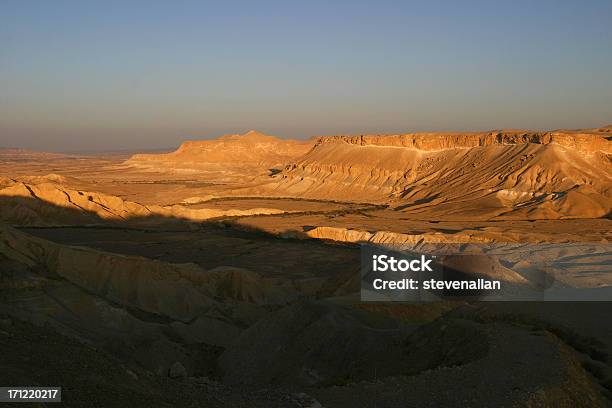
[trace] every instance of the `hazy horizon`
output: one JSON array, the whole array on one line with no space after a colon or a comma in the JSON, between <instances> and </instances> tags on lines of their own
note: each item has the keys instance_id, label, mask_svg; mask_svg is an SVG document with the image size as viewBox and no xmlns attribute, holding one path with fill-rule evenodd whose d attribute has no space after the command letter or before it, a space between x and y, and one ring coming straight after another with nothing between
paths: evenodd
<instances>
[{"instance_id":1,"label":"hazy horizon","mask_svg":"<svg viewBox=\"0 0 612 408\"><path fill-rule=\"evenodd\" d=\"M314 2L294 4L279 2L218 4L214 3L112 2L89 4L73 1L41 2L4 1L0 7L0 146L52 151L165 149L176 147L183 141L255 130L285 138L304 138L326 134L401 133L416 131L470 131L512 128L541 130L603 126L612 123L612 25L612 1L593 1L583 3L564 1L473 2L459 4L449 1L419 2Z\"/></svg>"},{"instance_id":2,"label":"hazy horizon","mask_svg":"<svg viewBox=\"0 0 612 408\"><path fill-rule=\"evenodd\" d=\"M185 137L177 141L175 145L157 146L152 146L112 147L70 148L52 147L45 149L34 147L7 145L0 144L0 149L19 149L35 151L42 151L52 153L77 154L82 154L86 155L104 153L129 154L140 153L163 153L172 151L178 148L182 143L187 141L216 139L223 136L233 134L244 134L248 132L247 130L232 132L224 132L212 135L198 135ZM271 134L268 132L262 132L256 129L249 129L265 134L283 139L305 140L323 136L350 135L373 134L382 134L386 135L416 133L438 132L443 133L447 132L451 133L455 131L462 132L482 132L498 130L520 130L543 131L566 130L573 130L586 129L585 128L549 129L538 129L534 128L526 129L511 128L497 129L492 128L488 129L437 129L409 130L394 132L375 132L371 133L363 132L341 132L334 134L319 134L303 137L287 137L283 135ZM592 127L612 126L609 124Z\"/></svg>"}]
</instances>

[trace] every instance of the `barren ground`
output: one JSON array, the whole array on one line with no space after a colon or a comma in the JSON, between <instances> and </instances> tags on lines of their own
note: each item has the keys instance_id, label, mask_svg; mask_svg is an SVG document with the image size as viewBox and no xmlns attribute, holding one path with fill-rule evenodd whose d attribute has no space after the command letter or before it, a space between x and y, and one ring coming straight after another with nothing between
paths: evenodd
<instances>
[{"instance_id":1,"label":"barren ground","mask_svg":"<svg viewBox=\"0 0 612 408\"><path fill-rule=\"evenodd\" d=\"M542 192L521 202L505 193L494 196L455 195L472 209L437 213L451 204L433 205L440 196L425 184L384 201L379 194L395 194L387 179L394 169L379 174L362 168L338 169L322 166L329 157L315 150L292 166L181 166L169 170L167 162L153 156L127 162L128 155L80 156L0 156L0 223L0 341L5 357L0 363L4 384L63 385L66 406L198 406L359 407L456 406L458 400L470 406L610 406L612 399L612 333L608 323L612 302L517 303L439 302L428 304L363 304L359 298L360 242L378 239L508 243L608 243L612 233L610 214L599 215L609 206L609 178L579 190L555 177L550 178L564 194ZM588 259L588 269L564 278L567 285L610 285L610 257ZM570 207L592 200L593 216L578 217ZM286 155L308 150L301 144L287 147ZM610 173L610 169L589 170L583 176L590 176ZM345 194L332 197L332 183ZM329 148L348 150L356 148L349 144ZM233 135L223 143L238 143ZM360 184L367 190L348 190Z\"/></svg>"}]
</instances>

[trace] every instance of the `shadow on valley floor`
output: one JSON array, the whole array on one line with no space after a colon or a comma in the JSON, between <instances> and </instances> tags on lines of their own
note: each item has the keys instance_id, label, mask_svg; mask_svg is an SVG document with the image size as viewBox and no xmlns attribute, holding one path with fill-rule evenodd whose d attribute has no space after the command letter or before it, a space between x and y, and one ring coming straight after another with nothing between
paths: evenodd
<instances>
[{"instance_id":1,"label":"shadow on valley floor","mask_svg":"<svg viewBox=\"0 0 612 408\"><path fill-rule=\"evenodd\" d=\"M1 222L14 226L32 235L62 244L84 246L119 254L141 256L166 262L179 263L195 263L208 270L220 266L231 266L252 270L264 276L282 278L295 277L314 286L315 280L336 276L341 280L349 280L350 276L359 274L360 255L358 245L326 242L309 238L302 230L287 230L283 238L260 229L238 225L231 216L195 222L185 218L154 215L113 218L100 217L96 212L59 206L33 198L17 197L0 197Z\"/></svg>"},{"instance_id":2,"label":"shadow on valley floor","mask_svg":"<svg viewBox=\"0 0 612 408\"><path fill-rule=\"evenodd\" d=\"M238 224L232 221L242 218L240 215L220 215L201 220L193 219L188 216L158 214L150 211L144 214L136 213L130 213L130 208L123 201L121 207L117 208L93 201L92 196L86 197L88 201L93 203L98 207L94 210L85 208L73 202L67 197L66 206L59 205L40 199L32 192L33 197L13 196L0 196L0 223L21 227L49 227L72 226L145 229L152 230L166 229L171 230L178 230L182 229L191 231L212 226L222 226L270 237L277 237L277 234L272 234L262 229ZM283 213L261 214L245 214L251 217L272 217L277 216L290 217L327 214L333 217L345 215L351 213L361 214L368 210L380 210L388 206L368 204L363 205L331 201L331 204L343 204L351 207L326 211L320 210L288 211ZM287 229L281 233L284 238L311 239L306 233L308 226L301 229ZM213 199L209 201L240 200L249 200L253 197L229 197ZM318 200L303 200L297 199L292 201L326 202ZM145 205L139 212L149 210ZM77 192L85 197L87 193ZM189 208L189 204L180 207ZM275 198L265 198L270 201Z\"/></svg>"}]
</instances>

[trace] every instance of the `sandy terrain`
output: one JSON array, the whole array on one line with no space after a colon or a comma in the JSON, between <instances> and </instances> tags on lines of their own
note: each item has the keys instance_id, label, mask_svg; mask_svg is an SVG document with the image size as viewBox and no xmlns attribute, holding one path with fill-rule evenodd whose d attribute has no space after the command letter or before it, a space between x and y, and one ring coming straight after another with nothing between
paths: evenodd
<instances>
[{"instance_id":1,"label":"sandy terrain","mask_svg":"<svg viewBox=\"0 0 612 408\"><path fill-rule=\"evenodd\" d=\"M10 358L2 364L4 377L45 383L59 377L67 392L66 405L84 406L80 392L104 406L206 406L351 407L456 406L458 400L468 406L610 406L612 399L612 335L607 324L612 302L474 302L461 299L421 304L370 304L360 302L360 244L501 244L506 257L496 270L478 271L491 276L501 271L518 285L539 285L527 271L530 264L544 259L554 263L556 283L566 288L605 289L612 287L612 219L612 152L609 127L568 131L496 131L471 133L338 136L293 142L254 132L183 144L174 152L159 154L80 156L0 149L0 342ZM28 346L37 360L35 373L25 370ZM79 364L65 365L71 353L79 352ZM102 384L82 374L96 372Z\"/></svg>"}]
</instances>

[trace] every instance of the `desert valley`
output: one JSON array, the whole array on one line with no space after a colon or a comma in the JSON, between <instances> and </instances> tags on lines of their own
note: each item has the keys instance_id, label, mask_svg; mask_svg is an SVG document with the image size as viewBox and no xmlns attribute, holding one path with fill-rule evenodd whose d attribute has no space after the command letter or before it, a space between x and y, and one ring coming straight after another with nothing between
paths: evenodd
<instances>
[{"instance_id":1,"label":"desert valley","mask_svg":"<svg viewBox=\"0 0 612 408\"><path fill-rule=\"evenodd\" d=\"M496 274L521 286L540 285L524 269L535 258L551 261L556 286L607 291L612 285L612 125L592 129L540 131L514 130L384 135L337 135L290 141L255 131L200 141L186 141L175 150L164 153L75 155L0 148L0 342L4 357L1 383L48 384L50 378L63 385L67 403L79 406L93 400L101 406L176 406L245 407L421 407L485 406L494 396L497 406L609 406L612 402L612 324L612 298L599 302L480 302L458 299L424 303L370 303L360 301L360 244L465 244L512 245L509 259L474 274ZM79 364L67 364L78 353Z\"/></svg>"}]
</instances>

